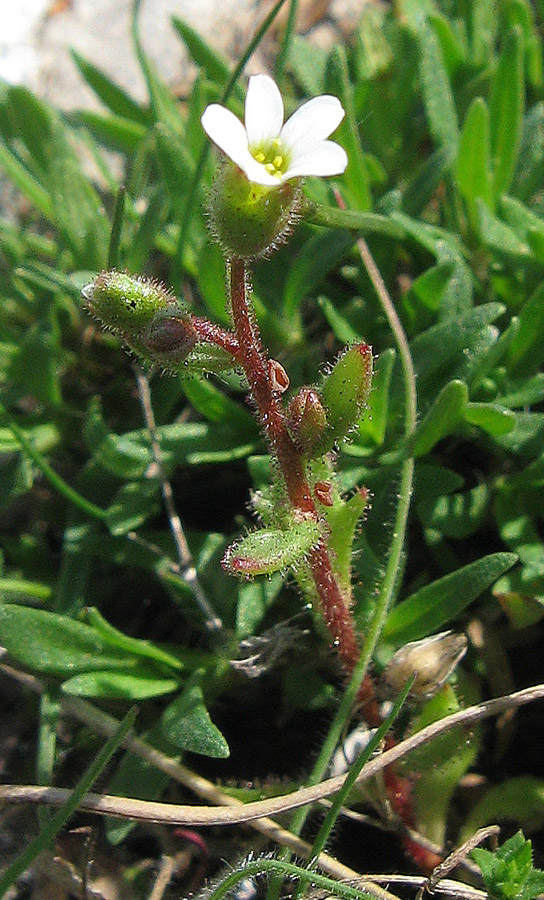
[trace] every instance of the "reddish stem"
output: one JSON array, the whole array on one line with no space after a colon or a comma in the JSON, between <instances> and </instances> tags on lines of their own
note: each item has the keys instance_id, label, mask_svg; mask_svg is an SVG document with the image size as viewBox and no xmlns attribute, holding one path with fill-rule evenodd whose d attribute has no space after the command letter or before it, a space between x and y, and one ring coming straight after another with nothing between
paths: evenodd
<instances>
[{"instance_id":1,"label":"reddish stem","mask_svg":"<svg viewBox=\"0 0 544 900\"><path fill-rule=\"evenodd\" d=\"M203 317L191 316L191 322L197 334L198 341L213 344L224 350L238 360L240 360L240 348L236 337L233 333L222 328Z\"/></svg>"},{"instance_id":2,"label":"reddish stem","mask_svg":"<svg viewBox=\"0 0 544 900\"><path fill-rule=\"evenodd\" d=\"M259 330L247 297L248 283L244 260L234 258L230 263L231 301L233 319L243 367L250 386L250 392L257 409L259 418L279 463L284 478L289 499L293 507L317 521L319 517L305 474L303 458L290 436L286 426L283 408L271 386L269 362L261 342ZM310 552L308 560L322 608L326 624L347 672L351 674L358 659L360 651L351 613L334 574L325 538ZM368 675L361 687L360 700L366 705L374 699L374 689Z\"/></svg>"},{"instance_id":3,"label":"reddish stem","mask_svg":"<svg viewBox=\"0 0 544 900\"><path fill-rule=\"evenodd\" d=\"M313 501L305 472L303 457L292 440L286 425L283 408L272 386L269 361L262 344L258 327L247 295L249 288L244 260L233 258L230 262L231 307L239 353L238 358L244 369L258 416L278 461L292 507L317 520L319 515ZM347 673L351 675L360 655L360 651L352 615L335 577L325 536L309 554L308 560L327 627ZM384 773L385 784L393 807L403 822L410 827L414 825L413 801L410 782L390 767ZM369 725L376 726L382 722L373 681L368 672L358 690L357 701L361 712ZM421 868L430 870L436 859L408 837L405 841L406 849ZM389 736L390 743L394 743L394 738Z\"/></svg>"}]
</instances>

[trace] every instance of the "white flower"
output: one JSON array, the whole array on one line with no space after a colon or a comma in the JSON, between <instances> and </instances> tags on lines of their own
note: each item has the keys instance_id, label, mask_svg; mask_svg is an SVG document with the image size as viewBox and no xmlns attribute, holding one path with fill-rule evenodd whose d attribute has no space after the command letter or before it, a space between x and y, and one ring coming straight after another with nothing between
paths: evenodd
<instances>
[{"instance_id":1,"label":"white flower","mask_svg":"<svg viewBox=\"0 0 544 900\"><path fill-rule=\"evenodd\" d=\"M246 175L251 182L267 186L277 186L291 179L310 175L325 176L340 174L345 170L348 160L345 150L339 145L326 139L338 127L344 116L344 110L338 98L330 95L318 96L305 103L284 123L284 107L280 91L272 78L262 74L250 77L245 104L245 127L229 109L217 104L208 105L202 116L202 126L210 138Z\"/></svg>"}]
</instances>

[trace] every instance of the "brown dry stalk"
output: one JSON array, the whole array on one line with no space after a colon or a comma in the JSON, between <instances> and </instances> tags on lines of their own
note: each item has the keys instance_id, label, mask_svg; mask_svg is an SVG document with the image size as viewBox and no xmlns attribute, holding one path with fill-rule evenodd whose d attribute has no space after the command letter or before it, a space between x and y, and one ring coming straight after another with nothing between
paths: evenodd
<instances>
[{"instance_id":1,"label":"brown dry stalk","mask_svg":"<svg viewBox=\"0 0 544 900\"><path fill-rule=\"evenodd\" d=\"M283 812L316 802L337 792L342 786L345 775L328 779L314 786L303 788L286 795L244 804L222 795L222 806L202 807L161 803L89 793L82 800L79 808L92 812L139 820L196 826L229 825L247 822ZM399 760L415 749L456 727L469 727L484 719L540 699L544 699L544 683L512 694L475 705L435 722L371 760L362 769L358 782L365 781ZM59 806L65 803L71 792L60 788L9 785L0 787L0 802L33 802ZM217 788L185 769L185 783L202 797L204 785L208 795L219 792ZM155 756L169 759L150 747L146 747L145 758L152 762ZM68 711L76 712L77 718L84 718L73 707L80 707L80 701L67 700ZM138 739L128 736L123 744L133 750L135 742L142 745ZM175 764L180 771L184 768Z\"/></svg>"}]
</instances>

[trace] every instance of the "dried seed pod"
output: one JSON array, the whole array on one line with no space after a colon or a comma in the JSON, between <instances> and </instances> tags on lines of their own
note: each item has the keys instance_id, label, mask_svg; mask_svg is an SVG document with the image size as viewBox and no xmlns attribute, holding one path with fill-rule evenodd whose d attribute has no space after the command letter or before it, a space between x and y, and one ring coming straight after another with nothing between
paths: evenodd
<instances>
[{"instance_id":1,"label":"dried seed pod","mask_svg":"<svg viewBox=\"0 0 544 900\"><path fill-rule=\"evenodd\" d=\"M433 696L443 686L467 651L467 637L463 634L455 634L450 630L418 641L410 642L396 652L386 668L383 677L383 694L389 696L396 696L411 675L416 674L410 693L411 698L425 699Z\"/></svg>"}]
</instances>

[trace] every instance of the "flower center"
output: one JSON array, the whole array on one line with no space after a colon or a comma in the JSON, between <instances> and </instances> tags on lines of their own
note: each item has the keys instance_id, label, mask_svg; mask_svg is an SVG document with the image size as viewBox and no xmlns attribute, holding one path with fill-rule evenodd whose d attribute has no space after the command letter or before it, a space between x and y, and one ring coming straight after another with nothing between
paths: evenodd
<instances>
[{"instance_id":1,"label":"flower center","mask_svg":"<svg viewBox=\"0 0 544 900\"><path fill-rule=\"evenodd\" d=\"M270 175L279 179L283 173L287 170L287 160L280 147L278 140L274 140L269 147L262 149L251 151L256 161L262 164Z\"/></svg>"}]
</instances>

